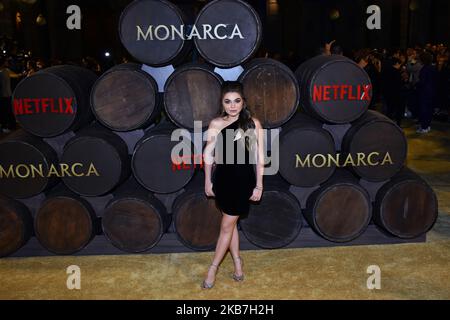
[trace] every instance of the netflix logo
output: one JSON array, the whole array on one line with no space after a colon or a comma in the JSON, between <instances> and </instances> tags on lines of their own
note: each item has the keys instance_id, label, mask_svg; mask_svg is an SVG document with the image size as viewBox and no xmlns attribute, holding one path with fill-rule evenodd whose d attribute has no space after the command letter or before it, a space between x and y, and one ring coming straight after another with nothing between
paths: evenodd
<instances>
[{"instance_id":1,"label":"netflix logo","mask_svg":"<svg viewBox=\"0 0 450 320\"><path fill-rule=\"evenodd\" d=\"M68 98L26 98L14 99L14 115L23 115L44 114L48 113L57 114L74 114L73 103L74 97Z\"/></svg>"},{"instance_id":2,"label":"netflix logo","mask_svg":"<svg viewBox=\"0 0 450 320\"><path fill-rule=\"evenodd\" d=\"M351 101L370 101L371 99L370 91L372 87L370 84L366 85L350 85L343 84L339 85L315 85L313 89L313 102L332 101L342 100Z\"/></svg>"},{"instance_id":3,"label":"netflix logo","mask_svg":"<svg viewBox=\"0 0 450 320\"><path fill-rule=\"evenodd\" d=\"M172 171L187 170L191 170L197 168L198 164L202 170L204 166L204 163L203 154L193 154L191 155L178 157L175 162L172 158Z\"/></svg>"}]
</instances>

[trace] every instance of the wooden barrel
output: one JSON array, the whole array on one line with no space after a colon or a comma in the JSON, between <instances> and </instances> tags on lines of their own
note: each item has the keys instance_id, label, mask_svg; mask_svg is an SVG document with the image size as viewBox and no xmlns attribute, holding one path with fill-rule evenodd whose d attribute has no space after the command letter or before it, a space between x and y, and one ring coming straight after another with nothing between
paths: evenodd
<instances>
[{"instance_id":1,"label":"wooden barrel","mask_svg":"<svg viewBox=\"0 0 450 320\"><path fill-rule=\"evenodd\" d=\"M310 195L307 200L304 215L309 224L319 235L328 240L334 242L345 242L353 240L363 233L371 220L372 213L372 209L369 195L358 183L357 179L344 169L338 169L333 176Z\"/></svg>"},{"instance_id":2,"label":"wooden barrel","mask_svg":"<svg viewBox=\"0 0 450 320\"><path fill-rule=\"evenodd\" d=\"M37 195L55 185L59 181L60 171L57 155L54 149L40 138L32 136L21 129L0 141L0 194L13 198L28 198Z\"/></svg>"},{"instance_id":3,"label":"wooden barrel","mask_svg":"<svg viewBox=\"0 0 450 320\"><path fill-rule=\"evenodd\" d=\"M165 85L164 102L165 109L169 118L178 126L190 130L194 130L194 121L201 121L202 129L206 129L210 121L217 116L221 108L221 87L223 80L220 75L216 74L211 66L203 64L190 63L176 69L174 73L169 77Z\"/></svg>"},{"instance_id":4,"label":"wooden barrel","mask_svg":"<svg viewBox=\"0 0 450 320\"><path fill-rule=\"evenodd\" d=\"M4 257L14 253L24 245L25 245L32 235L33 229L33 220L30 212L27 207L20 202L15 200L0 196L0 257Z\"/></svg>"},{"instance_id":5,"label":"wooden barrel","mask_svg":"<svg viewBox=\"0 0 450 320\"><path fill-rule=\"evenodd\" d=\"M75 194L63 189L59 190L60 186L58 186L58 191L49 195L36 214L34 227L36 236L41 245L49 251L59 255L68 255L73 254L83 249L93 238L98 233L99 229L98 220L93 209L89 203Z\"/></svg>"},{"instance_id":6,"label":"wooden barrel","mask_svg":"<svg viewBox=\"0 0 450 320\"><path fill-rule=\"evenodd\" d=\"M134 176L143 187L155 193L170 193L178 191L188 184L193 176L196 166L193 158L195 154L193 146L189 137L180 138L181 141L171 141L172 132L178 128L169 123L165 122L149 130L144 136L136 145L132 159L132 171ZM176 153L176 157L172 158L172 148L185 148L186 152L181 151ZM191 159L191 165L186 165L188 159Z\"/></svg>"},{"instance_id":7,"label":"wooden barrel","mask_svg":"<svg viewBox=\"0 0 450 320\"><path fill-rule=\"evenodd\" d=\"M317 186L327 180L335 172L335 166L328 163L328 155L335 155L336 150L334 141L330 133L322 128L322 124L318 121L302 113L297 113L294 117L283 126L280 135L279 170L282 177L287 180L290 184L301 187L310 187Z\"/></svg>"},{"instance_id":8,"label":"wooden barrel","mask_svg":"<svg viewBox=\"0 0 450 320\"><path fill-rule=\"evenodd\" d=\"M17 120L25 130L39 137L54 137L61 134L78 129L92 120L92 114L89 99L90 91L97 77L94 73L87 69L75 66L66 65L51 67L40 71L22 80L15 89L13 95L13 109Z\"/></svg>"},{"instance_id":9,"label":"wooden barrel","mask_svg":"<svg viewBox=\"0 0 450 320\"><path fill-rule=\"evenodd\" d=\"M198 251L204 251L211 250L215 248L220 231L222 217L222 213L216 205L214 198L208 198L205 193L204 188L204 175L199 172L183 193L176 198L172 208L174 228L178 238L182 244L191 249Z\"/></svg>"},{"instance_id":10,"label":"wooden barrel","mask_svg":"<svg viewBox=\"0 0 450 320\"><path fill-rule=\"evenodd\" d=\"M63 153L61 157L61 164L65 165L67 169L62 177L64 184L75 193L85 196L99 196L108 193L128 178L131 172L130 167L130 158L127 145L119 136L108 130L97 125L94 125L83 129L65 145Z\"/></svg>"},{"instance_id":11,"label":"wooden barrel","mask_svg":"<svg viewBox=\"0 0 450 320\"><path fill-rule=\"evenodd\" d=\"M404 168L378 191L374 205L374 221L377 226L395 236L402 238L415 238L425 233L430 230L436 221L438 214L438 204L436 196L431 187L419 176L407 168Z\"/></svg>"},{"instance_id":12,"label":"wooden barrel","mask_svg":"<svg viewBox=\"0 0 450 320\"><path fill-rule=\"evenodd\" d=\"M372 93L372 87L370 79L366 72L351 60L343 56L337 55L325 56L321 55L313 58L300 65L295 74L296 74L300 87L300 96L301 104L305 111L322 121L330 123L341 124L354 121L365 113L371 101Z\"/></svg>"},{"instance_id":13,"label":"wooden barrel","mask_svg":"<svg viewBox=\"0 0 450 320\"><path fill-rule=\"evenodd\" d=\"M274 128L279 127L289 120L294 114L298 107L300 98L298 82L293 72L285 65L273 59L258 58L252 60L244 65L244 71L238 79L243 85L248 106L253 115L260 120L264 128Z\"/></svg>"},{"instance_id":14,"label":"wooden barrel","mask_svg":"<svg viewBox=\"0 0 450 320\"><path fill-rule=\"evenodd\" d=\"M154 122L161 111L162 98L158 92L158 88L157 84L150 74L142 70L140 65L128 63L114 67L101 76L94 85L91 94L91 103L93 112L98 121L108 128L114 131L129 131L141 128L145 128Z\"/></svg>"},{"instance_id":15,"label":"wooden barrel","mask_svg":"<svg viewBox=\"0 0 450 320\"><path fill-rule=\"evenodd\" d=\"M246 2L239 0L216 0L208 3L200 12L197 17L195 24L200 36L193 37L197 49L201 56L208 62L219 67L228 68L239 65L251 58L258 49L262 38L262 25L258 15L254 9Z\"/></svg>"},{"instance_id":16,"label":"wooden barrel","mask_svg":"<svg viewBox=\"0 0 450 320\"><path fill-rule=\"evenodd\" d=\"M154 196L148 191L144 189L133 179L129 179L128 181L114 192L114 198L107 205L102 220L102 226L104 234L111 242L116 247L125 252L135 253L147 251L157 245L163 235L168 229L171 219L164 205Z\"/></svg>"},{"instance_id":17,"label":"wooden barrel","mask_svg":"<svg viewBox=\"0 0 450 320\"><path fill-rule=\"evenodd\" d=\"M302 227L302 222L301 207L297 200L289 191L289 184L284 181L278 176L268 176L264 178L264 191L261 200L258 204L251 205L248 217L242 217L240 221L240 225L245 236L250 242L259 247L263 248L272 249L284 247L291 243L298 235Z\"/></svg>"},{"instance_id":18,"label":"wooden barrel","mask_svg":"<svg viewBox=\"0 0 450 320\"><path fill-rule=\"evenodd\" d=\"M127 50L135 59L148 65L158 67L178 63L189 51L192 46L186 37L189 28L186 24L186 19L177 6L170 2L165 0L142 0L131 2L122 13L119 23L119 31L121 42Z\"/></svg>"},{"instance_id":19,"label":"wooden barrel","mask_svg":"<svg viewBox=\"0 0 450 320\"><path fill-rule=\"evenodd\" d=\"M395 175L403 166L406 160L407 152L407 141L402 129L398 127L395 123L383 115L370 109L365 115L355 122L352 125L344 137L342 144L343 151L350 154L354 160L352 162L351 167L357 175L369 181L383 181L388 179Z\"/></svg>"}]
</instances>

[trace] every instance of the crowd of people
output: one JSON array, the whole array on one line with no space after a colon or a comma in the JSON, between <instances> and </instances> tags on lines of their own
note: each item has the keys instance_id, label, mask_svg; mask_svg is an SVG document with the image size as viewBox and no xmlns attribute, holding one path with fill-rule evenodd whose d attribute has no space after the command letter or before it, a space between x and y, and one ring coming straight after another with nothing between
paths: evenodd
<instances>
[{"instance_id":1,"label":"crowd of people","mask_svg":"<svg viewBox=\"0 0 450 320\"><path fill-rule=\"evenodd\" d=\"M448 121L450 104L450 51L448 47L442 44L436 45L428 44L422 47L418 46L404 50L371 49L365 48L345 54L366 70L371 79L373 90L373 96L371 108L382 112L402 127L402 120L406 117L415 119L418 125L417 132L423 134L430 132L432 118ZM19 81L49 66L65 64L79 65L89 69L99 75L115 64L130 62L129 58L123 57L106 65L91 57L86 57L78 61L63 61L57 60L47 61L41 58L27 58L2 55L0 60L0 131L7 132L16 129L16 122L12 114L11 101L12 92ZM294 71L302 61L296 60L292 51L285 57L278 53L271 54L261 49L257 56L279 60L287 65ZM322 48L316 53L326 55L335 54L344 55L344 49L333 40ZM191 59L199 58L196 54Z\"/></svg>"},{"instance_id":2,"label":"crowd of people","mask_svg":"<svg viewBox=\"0 0 450 320\"><path fill-rule=\"evenodd\" d=\"M450 56L449 49L443 45L433 45L429 44L424 47L416 47L403 50L377 50L365 49L355 52L354 57L355 61L366 70L372 81L374 92L374 98L372 102L372 108L376 108L376 104L381 105L381 111L401 126L405 116L417 120L418 125L417 133L424 134L430 132L433 115L436 119L448 121L448 117L450 105L450 71L449 60Z\"/></svg>"}]
</instances>

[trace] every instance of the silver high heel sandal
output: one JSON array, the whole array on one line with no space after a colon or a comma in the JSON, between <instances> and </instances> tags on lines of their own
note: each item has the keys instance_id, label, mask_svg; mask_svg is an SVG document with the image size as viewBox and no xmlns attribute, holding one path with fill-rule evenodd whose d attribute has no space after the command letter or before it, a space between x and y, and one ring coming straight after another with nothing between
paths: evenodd
<instances>
[{"instance_id":1,"label":"silver high heel sandal","mask_svg":"<svg viewBox=\"0 0 450 320\"><path fill-rule=\"evenodd\" d=\"M207 283L206 280L204 280L201 285L201 288L204 289L212 289L214 287L215 281L212 283ZM217 272L218 267L219 269L219 265L211 264L208 270L208 273L210 268L215 267L216 269L216 274Z\"/></svg>"},{"instance_id":2,"label":"silver high heel sandal","mask_svg":"<svg viewBox=\"0 0 450 320\"><path fill-rule=\"evenodd\" d=\"M234 280L238 282L242 282L244 279L244 274L240 275L236 275L233 271L232 277ZM235 258L232 259L235 260L239 260L241 264L241 269L243 266L243 259L239 256Z\"/></svg>"}]
</instances>

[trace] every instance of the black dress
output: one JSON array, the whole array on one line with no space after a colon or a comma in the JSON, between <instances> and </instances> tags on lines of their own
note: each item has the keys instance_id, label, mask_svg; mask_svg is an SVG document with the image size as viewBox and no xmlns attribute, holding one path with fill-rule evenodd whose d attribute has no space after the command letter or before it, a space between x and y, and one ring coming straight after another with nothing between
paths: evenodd
<instances>
[{"instance_id":1,"label":"black dress","mask_svg":"<svg viewBox=\"0 0 450 320\"><path fill-rule=\"evenodd\" d=\"M234 141L230 141L232 137L226 134L226 129L237 130L237 120L222 129L219 134L215 149L216 155L216 160L220 158L221 153L223 161L216 164L212 174L213 190L215 195L216 203L220 210L226 214L236 216L247 215L249 211L249 200L256 185L255 162L255 158L254 153L249 151L244 144L244 139L238 135ZM226 149L227 144L233 145L234 153L234 158L227 162ZM245 161L240 161L244 163L238 163L238 150L241 150L240 153L245 155ZM220 143L220 133L222 138L222 143Z\"/></svg>"}]
</instances>

